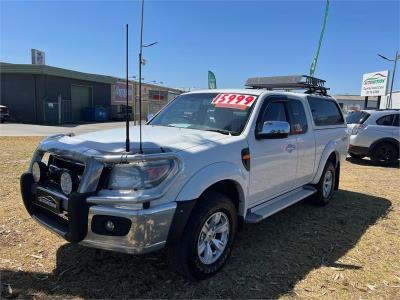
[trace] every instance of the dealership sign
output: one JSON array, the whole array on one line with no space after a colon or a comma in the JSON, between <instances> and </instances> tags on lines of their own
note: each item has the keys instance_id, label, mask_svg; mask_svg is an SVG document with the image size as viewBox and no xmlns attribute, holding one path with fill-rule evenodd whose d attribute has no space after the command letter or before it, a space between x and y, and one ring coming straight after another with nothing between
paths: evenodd
<instances>
[{"instance_id":1,"label":"dealership sign","mask_svg":"<svg viewBox=\"0 0 400 300\"><path fill-rule=\"evenodd\" d=\"M111 92L111 105L125 105L126 103L126 82L117 82L116 84L112 85ZM134 91L133 84L128 84L128 101L132 103L131 104L132 106Z\"/></svg>"},{"instance_id":2,"label":"dealership sign","mask_svg":"<svg viewBox=\"0 0 400 300\"><path fill-rule=\"evenodd\" d=\"M31 49L31 54L32 64L39 65L44 65L45 63L45 52L38 50L34 49Z\"/></svg>"},{"instance_id":3,"label":"dealership sign","mask_svg":"<svg viewBox=\"0 0 400 300\"><path fill-rule=\"evenodd\" d=\"M376 72L364 74L363 77L361 91L361 96L384 96L387 94L387 90L389 71L384 71Z\"/></svg>"}]
</instances>

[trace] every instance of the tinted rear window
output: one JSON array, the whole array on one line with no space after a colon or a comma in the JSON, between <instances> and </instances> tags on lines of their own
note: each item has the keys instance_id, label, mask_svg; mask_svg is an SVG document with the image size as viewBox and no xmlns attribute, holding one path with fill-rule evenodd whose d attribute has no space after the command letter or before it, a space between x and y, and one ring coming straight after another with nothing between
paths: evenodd
<instances>
[{"instance_id":1,"label":"tinted rear window","mask_svg":"<svg viewBox=\"0 0 400 300\"><path fill-rule=\"evenodd\" d=\"M339 107L334 100L312 97L308 97L308 100L311 110L315 125L320 126L332 125L343 124L344 120Z\"/></svg>"},{"instance_id":2,"label":"tinted rear window","mask_svg":"<svg viewBox=\"0 0 400 300\"><path fill-rule=\"evenodd\" d=\"M370 115L369 113L362 111L354 111L356 112L351 112L347 115L346 120L347 124L362 124L367 120Z\"/></svg>"},{"instance_id":3,"label":"tinted rear window","mask_svg":"<svg viewBox=\"0 0 400 300\"><path fill-rule=\"evenodd\" d=\"M387 115L379 118L376 122L376 124L384 126L395 126L393 125L394 123L395 115L391 114L393 115Z\"/></svg>"}]
</instances>

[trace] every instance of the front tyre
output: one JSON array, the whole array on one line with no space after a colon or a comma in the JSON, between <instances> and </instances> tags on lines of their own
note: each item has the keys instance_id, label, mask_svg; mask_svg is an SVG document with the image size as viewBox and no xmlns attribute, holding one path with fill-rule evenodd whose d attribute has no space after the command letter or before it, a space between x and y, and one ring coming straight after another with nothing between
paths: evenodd
<instances>
[{"instance_id":1,"label":"front tyre","mask_svg":"<svg viewBox=\"0 0 400 300\"><path fill-rule=\"evenodd\" d=\"M320 180L316 186L315 186L317 190L316 194L313 196L313 200L314 204L321 205L327 205L330 201L333 196L335 186L336 178L336 170L332 162L328 161L326 164Z\"/></svg>"},{"instance_id":2,"label":"front tyre","mask_svg":"<svg viewBox=\"0 0 400 300\"><path fill-rule=\"evenodd\" d=\"M224 195L216 192L209 192L198 199L199 203L195 208L186 226L181 240L178 244L169 246L167 250L171 267L189 279L201 280L212 276L216 273L223 267L230 255L237 230L237 214L236 209L231 200Z\"/></svg>"}]
</instances>

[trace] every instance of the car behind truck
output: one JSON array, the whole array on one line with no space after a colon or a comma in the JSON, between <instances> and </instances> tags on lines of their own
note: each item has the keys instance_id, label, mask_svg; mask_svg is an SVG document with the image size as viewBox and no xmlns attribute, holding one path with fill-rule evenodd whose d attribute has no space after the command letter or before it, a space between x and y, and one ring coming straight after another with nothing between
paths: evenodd
<instances>
[{"instance_id":1,"label":"car behind truck","mask_svg":"<svg viewBox=\"0 0 400 300\"><path fill-rule=\"evenodd\" d=\"M367 156L369 156L374 164L385 166L396 165L400 156L400 109L379 109L377 110L364 110L351 113L347 118L348 120L348 130L350 134L349 155L355 159L361 159Z\"/></svg>"},{"instance_id":2,"label":"car behind truck","mask_svg":"<svg viewBox=\"0 0 400 300\"><path fill-rule=\"evenodd\" d=\"M34 154L29 169L21 178L22 197L27 210L36 221L70 242L96 248L134 254L151 252L165 247L171 267L190 279L203 279L211 276L221 269L230 255L236 233L246 223L255 223L307 197L320 206L328 204L339 184L341 162L346 156L348 144L345 121L337 102L327 94L322 80L306 76L257 77L247 81L247 89L197 91L180 95L157 114L142 128L143 140L139 146L138 127L131 128L131 152L124 151L124 128L95 132L76 136L72 134L52 136L41 141ZM282 89L305 89L306 93L281 92Z\"/></svg>"}]
</instances>

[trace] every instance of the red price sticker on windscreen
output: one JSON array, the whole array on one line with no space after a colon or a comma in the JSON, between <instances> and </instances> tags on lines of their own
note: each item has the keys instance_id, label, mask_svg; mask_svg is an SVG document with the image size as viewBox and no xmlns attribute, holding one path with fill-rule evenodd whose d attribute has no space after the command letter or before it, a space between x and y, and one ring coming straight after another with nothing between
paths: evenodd
<instances>
[{"instance_id":1,"label":"red price sticker on windscreen","mask_svg":"<svg viewBox=\"0 0 400 300\"><path fill-rule=\"evenodd\" d=\"M221 93L223 94L218 94L212 101L211 103L218 107L234 108L244 110L251 106L254 102L256 98L257 97L253 95L237 94Z\"/></svg>"}]
</instances>

